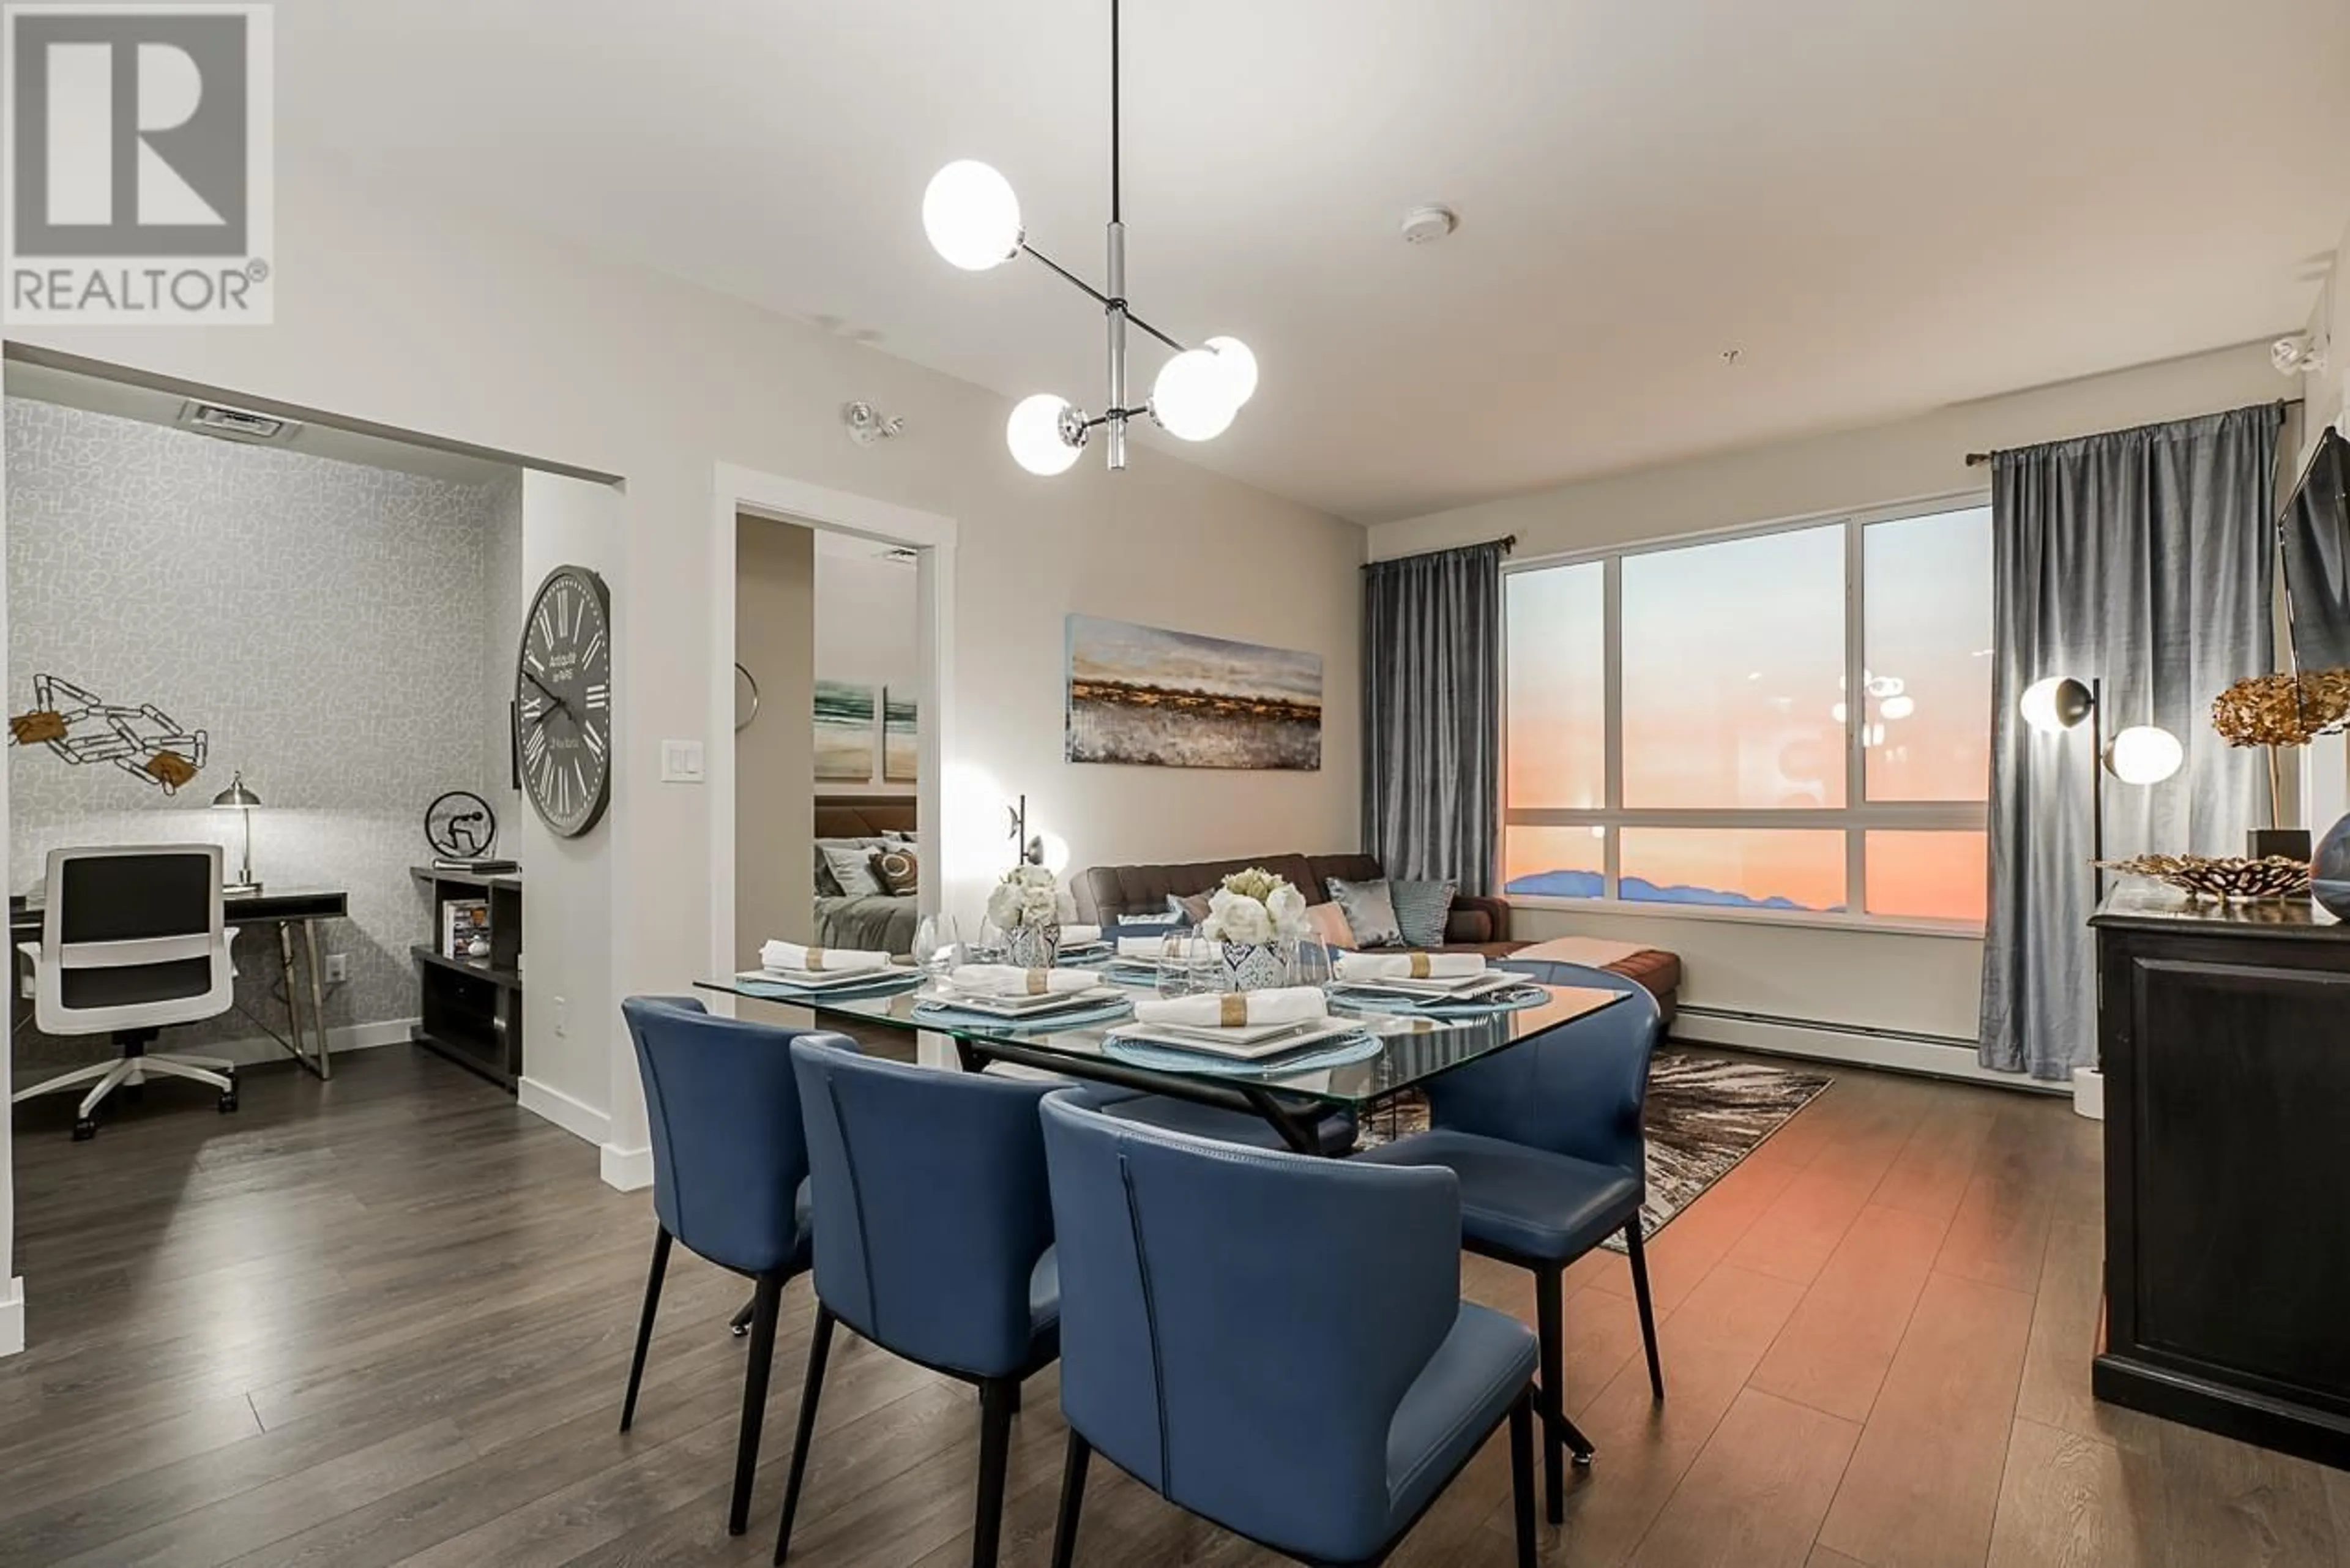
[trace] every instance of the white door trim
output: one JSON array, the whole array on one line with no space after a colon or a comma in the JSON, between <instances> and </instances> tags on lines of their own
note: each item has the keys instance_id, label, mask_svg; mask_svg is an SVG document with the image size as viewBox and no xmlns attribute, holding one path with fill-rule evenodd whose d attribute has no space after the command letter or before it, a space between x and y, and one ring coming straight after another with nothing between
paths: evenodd
<instances>
[{"instance_id":1,"label":"white door trim","mask_svg":"<svg viewBox=\"0 0 2350 1568\"><path fill-rule=\"evenodd\" d=\"M930 867L952 864L946 839L952 826L941 808L944 761L952 754L956 722L953 673L956 522L955 518L723 462L715 466L710 522L712 551L710 678L705 775L710 794L710 974L731 973L735 948L735 754L733 723L735 691L736 518L742 512L817 526L917 551L920 722L917 810ZM923 877L920 898L925 913L937 909L943 877L935 874Z\"/></svg>"}]
</instances>

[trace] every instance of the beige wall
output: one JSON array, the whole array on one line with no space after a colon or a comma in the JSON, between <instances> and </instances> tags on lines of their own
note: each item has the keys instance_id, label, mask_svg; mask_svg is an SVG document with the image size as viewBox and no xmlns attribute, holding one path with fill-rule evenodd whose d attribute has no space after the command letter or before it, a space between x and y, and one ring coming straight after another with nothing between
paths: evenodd
<instances>
[{"instance_id":1,"label":"beige wall","mask_svg":"<svg viewBox=\"0 0 2350 1568\"><path fill-rule=\"evenodd\" d=\"M872 687L879 702L884 691L909 695L919 691L922 678L920 642L918 574L913 565L869 553L847 554L819 543L816 561L816 671L817 678ZM827 791L859 794L912 796L916 784L886 781L878 753L872 781L864 784L840 784Z\"/></svg>"},{"instance_id":2,"label":"beige wall","mask_svg":"<svg viewBox=\"0 0 2350 1568\"><path fill-rule=\"evenodd\" d=\"M611 819L573 849L607 862L605 970L570 1004L610 1018L624 993L676 991L727 957L711 952L710 791L659 780L660 741L703 737L711 707L713 472L723 462L953 517L959 523L956 764L978 794L1029 794L1041 819L1070 840L1077 862L1203 857L1274 846L1336 847L1357 842L1358 528L1193 467L1146 442L1118 476L1091 459L1052 482L1024 474L1003 451L1004 398L804 325L478 215L368 185L282 151L277 181L279 296L275 327L55 329L21 335L42 348L216 389L236 400L316 410L620 477L619 557L608 569L616 599L616 758ZM1315 774L1249 774L1073 767L1062 762L1062 617L1073 610L1318 651L1326 661L1326 767ZM604 1082L570 1090L609 1116L607 1168L640 1180L647 1171L642 1104L628 1052L607 1053ZM847 399L870 399L907 421L904 438L870 449L849 441L837 410ZM532 970L534 1035L545 953L535 925ZM1073 392L1092 384L1097 360L1066 367Z\"/></svg>"},{"instance_id":3,"label":"beige wall","mask_svg":"<svg viewBox=\"0 0 2350 1568\"><path fill-rule=\"evenodd\" d=\"M2273 372L2264 343L1951 408L1904 421L1591 480L1578 484L1373 528L1370 552L1380 558L1513 534L1518 559L1987 490L1987 471L1964 464L1967 452L2028 444L2275 399L2289 389ZM1645 941L1680 952L1686 963L1685 1001L1700 1009L1806 1020L1816 1024L1971 1042L1976 1034L1981 943L1977 939L1819 929L1722 918L1523 909L1515 919L1519 936L1600 935ZM1688 1036L1795 1048L1835 1048L1786 1031L1691 1016L1679 1031ZM1930 1061L1960 1066L1970 1057L1926 1046Z\"/></svg>"},{"instance_id":4,"label":"beige wall","mask_svg":"<svg viewBox=\"0 0 2350 1568\"><path fill-rule=\"evenodd\" d=\"M763 697L759 715L735 740L735 965L754 968L760 946L768 937L806 942L814 939L811 839L813 815L813 732L809 717L816 670L816 555L813 531L793 524L741 514L736 524L736 659L757 678Z\"/></svg>"}]
</instances>

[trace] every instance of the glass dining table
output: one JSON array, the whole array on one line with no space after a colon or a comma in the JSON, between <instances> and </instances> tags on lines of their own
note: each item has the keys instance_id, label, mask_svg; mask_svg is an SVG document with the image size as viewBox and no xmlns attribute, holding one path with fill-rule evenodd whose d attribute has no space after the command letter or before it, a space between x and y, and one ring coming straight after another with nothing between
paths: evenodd
<instances>
[{"instance_id":1,"label":"glass dining table","mask_svg":"<svg viewBox=\"0 0 2350 1568\"><path fill-rule=\"evenodd\" d=\"M1608 989L1541 985L1531 981L1515 989L1505 1010L1400 1012L1338 991L1329 999L1332 1014L1356 1023L1376 1048L1336 1066L1284 1066L1279 1057L1247 1064L1208 1058L1196 1068L1169 1065L1166 1053L1151 1053L1147 1065L1113 1040L1134 1018L1055 1027L1046 1019L1014 1025L918 1012L920 979L907 971L892 977L882 993L814 994L749 974L697 981L695 989L808 1011L818 1019L947 1037L965 1072L1000 1062L1254 1116L1270 1125L1289 1147L1304 1153L1323 1153L1315 1128L1329 1113L1344 1108L1364 1118L1402 1093L1472 1062L1517 1046L1624 1002L1627 993ZM1146 984L1120 987L1135 1001L1153 994ZM1307 1048L1301 1058L1324 1054Z\"/></svg>"}]
</instances>

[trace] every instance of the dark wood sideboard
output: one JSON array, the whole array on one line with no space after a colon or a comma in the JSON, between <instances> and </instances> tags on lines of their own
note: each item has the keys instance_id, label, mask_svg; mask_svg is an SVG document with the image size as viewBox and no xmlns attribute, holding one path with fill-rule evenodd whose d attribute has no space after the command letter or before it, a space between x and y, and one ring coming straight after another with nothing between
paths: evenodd
<instances>
[{"instance_id":1,"label":"dark wood sideboard","mask_svg":"<svg viewBox=\"0 0 2350 1568\"><path fill-rule=\"evenodd\" d=\"M2106 1079L2106 1332L2092 1376L2099 1398L2338 1467L2350 1468L2350 929L2305 900L2230 908L2194 904L2167 890L2126 886L2112 894L2094 919L2098 963L2100 1042Z\"/></svg>"}]
</instances>

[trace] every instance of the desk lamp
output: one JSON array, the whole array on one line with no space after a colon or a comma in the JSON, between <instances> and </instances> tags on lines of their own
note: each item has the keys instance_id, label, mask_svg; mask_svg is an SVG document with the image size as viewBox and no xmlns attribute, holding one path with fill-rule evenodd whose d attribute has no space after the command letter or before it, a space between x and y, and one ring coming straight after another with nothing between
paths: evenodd
<instances>
[{"instance_id":1,"label":"desk lamp","mask_svg":"<svg viewBox=\"0 0 2350 1568\"><path fill-rule=\"evenodd\" d=\"M234 774L230 786L215 796L212 804L214 808L238 810L243 814L244 850L241 866L234 881L223 888L225 896L247 896L261 893L263 885L254 877L251 859L252 843L251 811L263 803L243 782L241 770Z\"/></svg>"}]
</instances>

